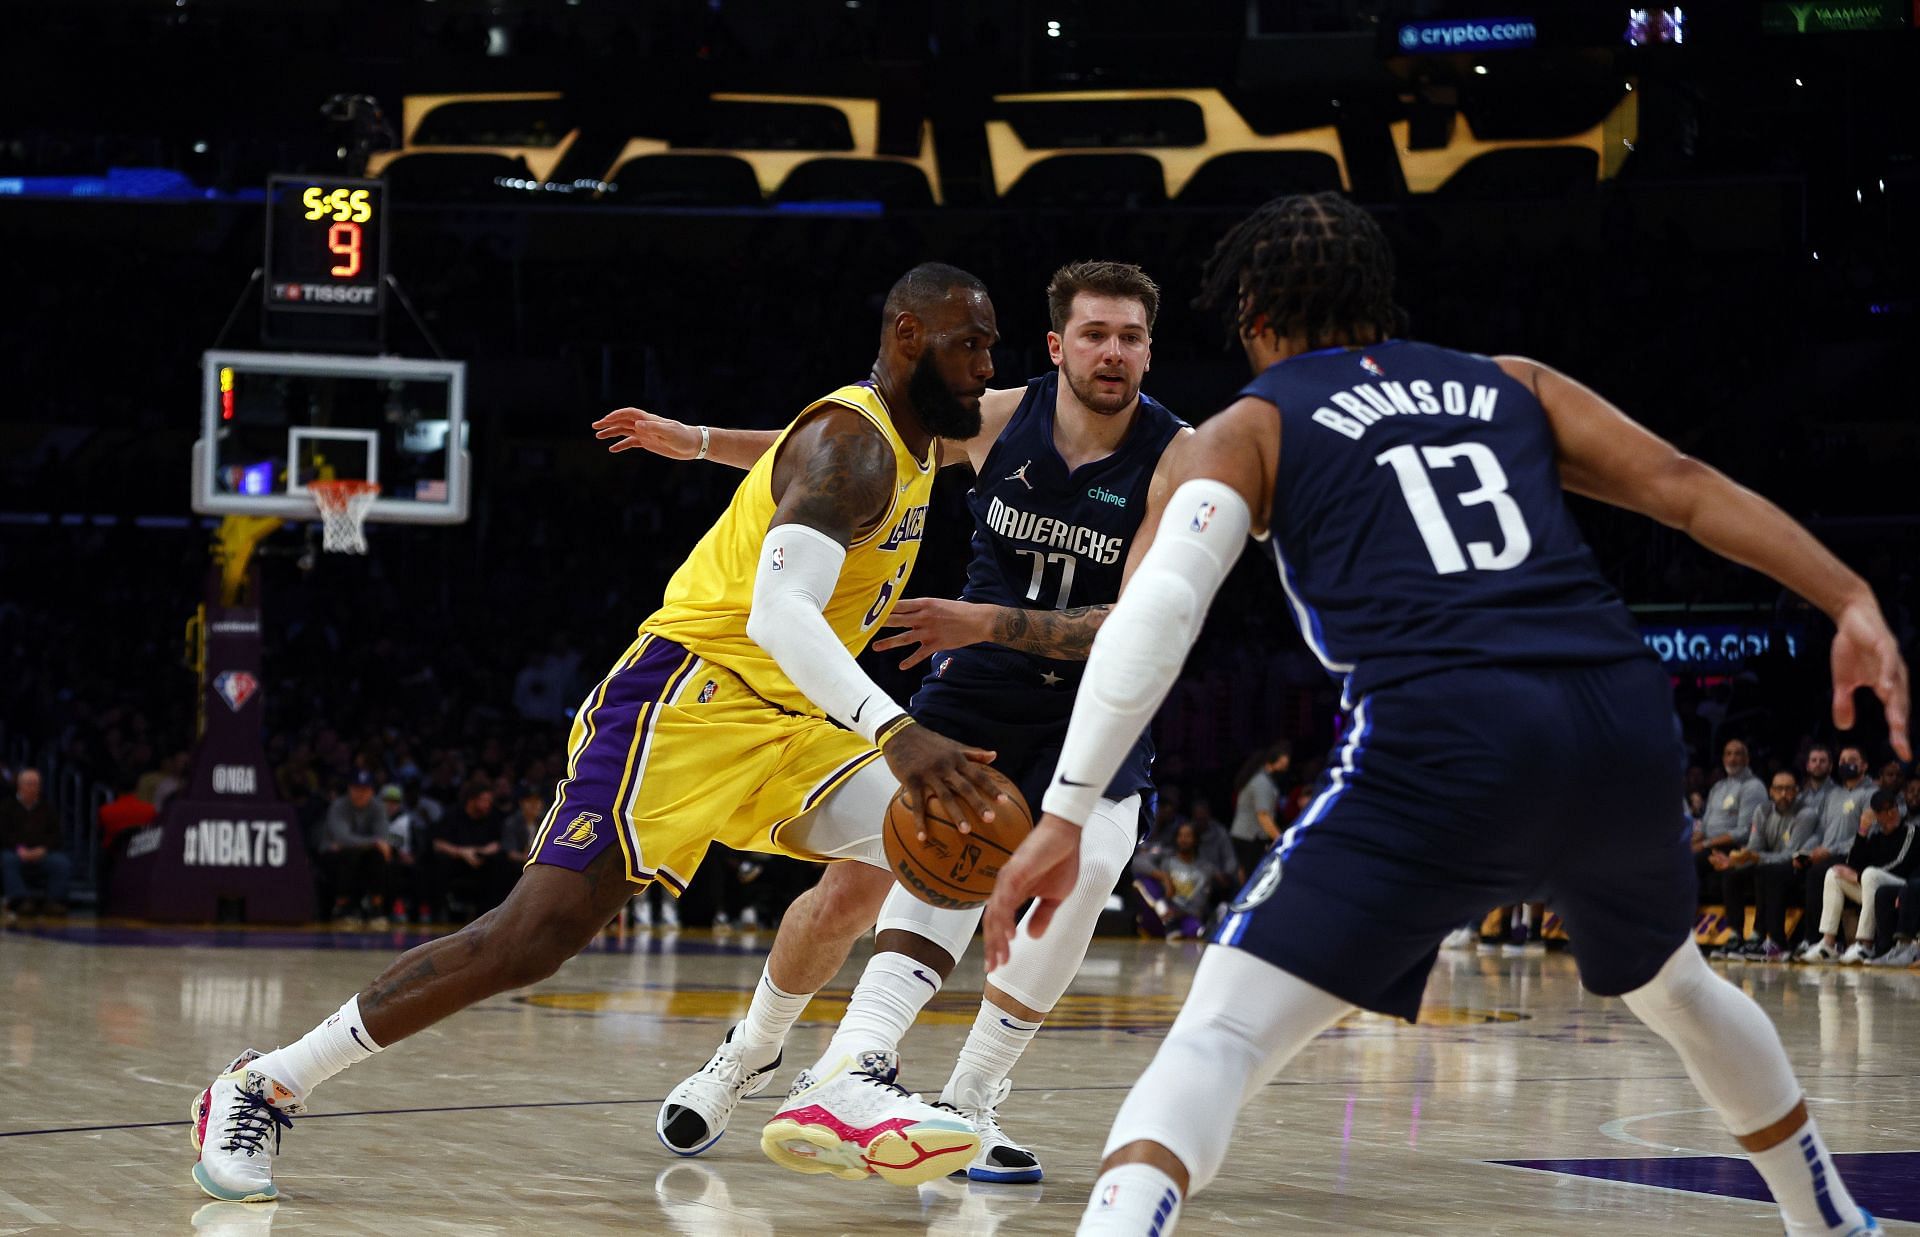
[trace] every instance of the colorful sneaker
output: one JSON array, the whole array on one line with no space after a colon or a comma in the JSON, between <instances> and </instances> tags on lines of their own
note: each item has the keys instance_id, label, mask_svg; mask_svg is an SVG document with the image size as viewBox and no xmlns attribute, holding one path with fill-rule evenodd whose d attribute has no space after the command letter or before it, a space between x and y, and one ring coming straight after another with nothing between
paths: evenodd
<instances>
[{"instance_id":1,"label":"colorful sneaker","mask_svg":"<svg viewBox=\"0 0 1920 1237\"><path fill-rule=\"evenodd\" d=\"M800 1173L828 1173L849 1181L875 1175L896 1185L914 1186L944 1176L957 1167L971 1162L980 1149L981 1137L967 1121L952 1110L934 1107L896 1085L898 1053L869 1052L844 1059L818 1079L804 1072L782 1107L762 1130L761 1149L775 1163Z\"/></svg>"},{"instance_id":2,"label":"colorful sneaker","mask_svg":"<svg viewBox=\"0 0 1920 1237\"><path fill-rule=\"evenodd\" d=\"M1788 955L1783 948L1769 938L1751 945L1744 953L1744 959L1749 962L1778 963L1788 961Z\"/></svg>"},{"instance_id":3,"label":"colorful sneaker","mask_svg":"<svg viewBox=\"0 0 1920 1237\"><path fill-rule=\"evenodd\" d=\"M656 1133L663 1146L678 1156L698 1156L721 1138L738 1103L765 1090L782 1061L781 1053L765 1066L751 1067L744 1062L742 1045L736 1041L740 1026L735 1023L703 1070L683 1080L671 1091L657 1114Z\"/></svg>"},{"instance_id":4,"label":"colorful sneaker","mask_svg":"<svg viewBox=\"0 0 1920 1237\"><path fill-rule=\"evenodd\" d=\"M293 1091L250 1066L261 1054L249 1049L196 1098L191 1108L190 1136L199 1156L193 1168L193 1177L207 1195L222 1202L267 1202L279 1197L272 1179L272 1163L279 1150L281 1129L292 1127L292 1118L305 1110Z\"/></svg>"},{"instance_id":5,"label":"colorful sneaker","mask_svg":"<svg viewBox=\"0 0 1920 1237\"><path fill-rule=\"evenodd\" d=\"M1873 948L1868 942L1856 940L1846 951L1839 956L1838 962L1843 965L1858 965L1868 962L1873 956Z\"/></svg>"},{"instance_id":6,"label":"colorful sneaker","mask_svg":"<svg viewBox=\"0 0 1920 1237\"><path fill-rule=\"evenodd\" d=\"M976 1181L999 1183L1033 1183L1043 1180L1043 1171L1035 1155L1006 1136L998 1123L996 1109L1011 1091L1011 1079L1004 1079L990 1091L964 1083L949 1096L944 1096L935 1106L955 1113L970 1124L980 1135L980 1147L972 1162L964 1171L965 1176Z\"/></svg>"}]
</instances>

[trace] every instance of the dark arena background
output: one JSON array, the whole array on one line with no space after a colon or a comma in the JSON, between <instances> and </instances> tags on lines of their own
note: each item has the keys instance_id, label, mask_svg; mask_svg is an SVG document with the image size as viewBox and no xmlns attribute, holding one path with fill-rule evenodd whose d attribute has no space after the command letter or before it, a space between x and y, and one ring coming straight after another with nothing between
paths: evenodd
<instances>
[{"instance_id":1,"label":"dark arena background","mask_svg":"<svg viewBox=\"0 0 1920 1237\"><path fill-rule=\"evenodd\" d=\"M1198 914L1170 913L1157 882L1179 826L1230 822L1250 776L1271 779L1281 829L1313 799L1350 724L1264 555L1239 562L1153 728L1159 801L1082 972L1017 1074L1001 1117L1048 1165L1043 1184L931 1183L914 1192L782 1173L753 1142L788 1079L742 1109L737 1136L699 1160L669 1157L653 1136L655 1108L745 1007L783 911L818 871L789 859L718 851L679 899L648 890L579 959L531 990L495 997L341 1081L288 1142L279 1204L202 1203L181 1112L224 1060L298 1034L403 948L454 930L504 898L564 775L574 713L739 483L732 468L607 450L591 423L625 405L694 425L780 429L818 395L868 375L887 287L915 262L946 261L982 277L997 306L996 388L1047 372L1047 276L1082 258L1138 263L1163 289L1145 391L1195 424L1228 405L1248 376L1241 348L1192 303L1216 241L1268 198L1338 189L1373 212L1393 245L1410 337L1476 353L1529 355L1581 379L1666 439L1782 505L1868 581L1910 660L1920 611L1920 1L1476 4L1437 0L986 0L68 0L8 6L0 49L0 843L11 863L0 951L0 1231L1072 1232L1114 1111L1178 1011L1208 923L1247 874L1228 863ZM1182 1213L1186 1232L1778 1232L1763 1186L1655 1035L1579 985L1552 905L1500 908L1440 959L1418 1025L1356 1015L1320 1039L1243 1113L1229 1170ZM1761 782L1785 770L1812 792L1851 749L1861 801L1884 788L1920 823L1920 783L1866 692L1853 730L1833 723L1827 618L1803 600L1642 517L1570 498L1595 555L1673 680L1695 818L1710 815L1736 740ZM1725 961L1751 932L1704 881L1696 939L1774 1018L1854 1195L1892 1231L1920 1221L1920 969ZM969 469L939 477L910 596L957 597L970 556ZM931 1093L976 1009L977 954L924 1013L902 1070ZM381 473L362 553L327 551L314 491ZM378 880L339 841L369 796L391 825ZM824 1043L859 970L819 994L796 1034ZM903 702L921 675L871 651L860 664ZM1269 773L1248 763L1283 739L1291 755Z\"/></svg>"}]
</instances>

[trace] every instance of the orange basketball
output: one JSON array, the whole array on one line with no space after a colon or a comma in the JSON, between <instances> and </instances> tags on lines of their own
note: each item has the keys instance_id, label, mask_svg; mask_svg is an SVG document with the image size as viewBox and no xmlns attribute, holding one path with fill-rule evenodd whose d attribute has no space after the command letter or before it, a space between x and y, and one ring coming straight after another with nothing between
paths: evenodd
<instances>
[{"instance_id":1,"label":"orange basketball","mask_svg":"<svg viewBox=\"0 0 1920 1237\"><path fill-rule=\"evenodd\" d=\"M925 903L945 909L967 909L983 905L990 896L1002 867L1033 827L1032 815L1019 789L997 770L987 769L997 791L1006 795L1011 802L995 804L993 821L975 820L968 804L935 798L927 803L927 839L920 841L915 816L904 800L904 789L889 804L883 836L885 854L897 881ZM969 833L959 831L961 819L969 825Z\"/></svg>"}]
</instances>

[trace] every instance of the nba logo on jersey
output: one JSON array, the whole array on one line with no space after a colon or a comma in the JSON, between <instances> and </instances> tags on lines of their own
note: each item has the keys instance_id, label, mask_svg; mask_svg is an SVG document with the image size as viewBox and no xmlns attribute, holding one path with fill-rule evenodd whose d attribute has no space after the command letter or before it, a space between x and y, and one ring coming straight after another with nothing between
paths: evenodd
<instances>
[{"instance_id":1,"label":"nba logo on jersey","mask_svg":"<svg viewBox=\"0 0 1920 1237\"><path fill-rule=\"evenodd\" d=\"M555 844L578 849L585 849L593 843L598 836L593 826L603 818L599 815L589 812L582 812L554 838Z\"/></svg>"},{"instance_id":2,"label":"nba logo on jersey","mask_svg":"<svg viewBox=\"0 0 1920 1237\"><path fill-rule=\"evenodd\" d=\"M1195 532L1205 532L1217 510L1216 504L1208 502L1202 502L1191 521L1191 530Z\"/></svg>"},{"instance_id":3,"label":"nba logo on jersey","mask_svg":"<svg viewBox=\"0 0 1920 1237\"><path fill-rule=\"evenodd\" d=\"M226 671L217 676L214 682L216 692L236 714L257 692L259 687L258 680L250 673L242 671Z\"/></svg>"},{"instance_id":4,"label":"nba logo on jersey","mask_svg":"<svg viewBox=\"0 0 1920 1237\"><path fill-rule=\"evenodd\" d=\"M1384 369L1370 356L1362 355L1360 362L1361 366L1369 373L1377 378L1383 378L1385 373Z\"/></svg>"},{"instance_id":5,"label":"nba logo on jersey","mask_svg":"<svg viewBox=\"0 0 1920 1237\"><path fill-rule=\"evenodd\" d=\"M709 679L703 686L698 696L698 703L705 704L712 700L717 690L717 683Z\"/></svg>"}]
</instances>

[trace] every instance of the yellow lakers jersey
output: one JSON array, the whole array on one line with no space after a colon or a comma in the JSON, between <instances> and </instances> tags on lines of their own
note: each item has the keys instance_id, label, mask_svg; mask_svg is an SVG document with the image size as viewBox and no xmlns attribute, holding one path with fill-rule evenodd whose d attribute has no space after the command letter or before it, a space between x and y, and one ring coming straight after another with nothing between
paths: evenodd
<instances>
[{"instance_id":1,"label":"yellow lakers jersey","mask_svg":"<svg viewBox=\"0 0 1920 1237\"><path fill-rule=\"evenodd\" d=\"M695 655L734 671L758 696L786 710L817 716L825 714L797 689L773 659L748 637L746 630L760 550L776 508L772 490L772 473L778 450L796 425L825 404L837 404L856 410L887 436L895 458L894 500L884 519L868 534L851 544L824 616L845 647L857 656L888 617L917 560L935 469L936 443L930 443L926 460L915 460L897 434L878 390L866 382L843 387L809 406L751 469L727 508L668 582L662 605L639 629L679 644Z\"/></svg>"}]
</instances>

